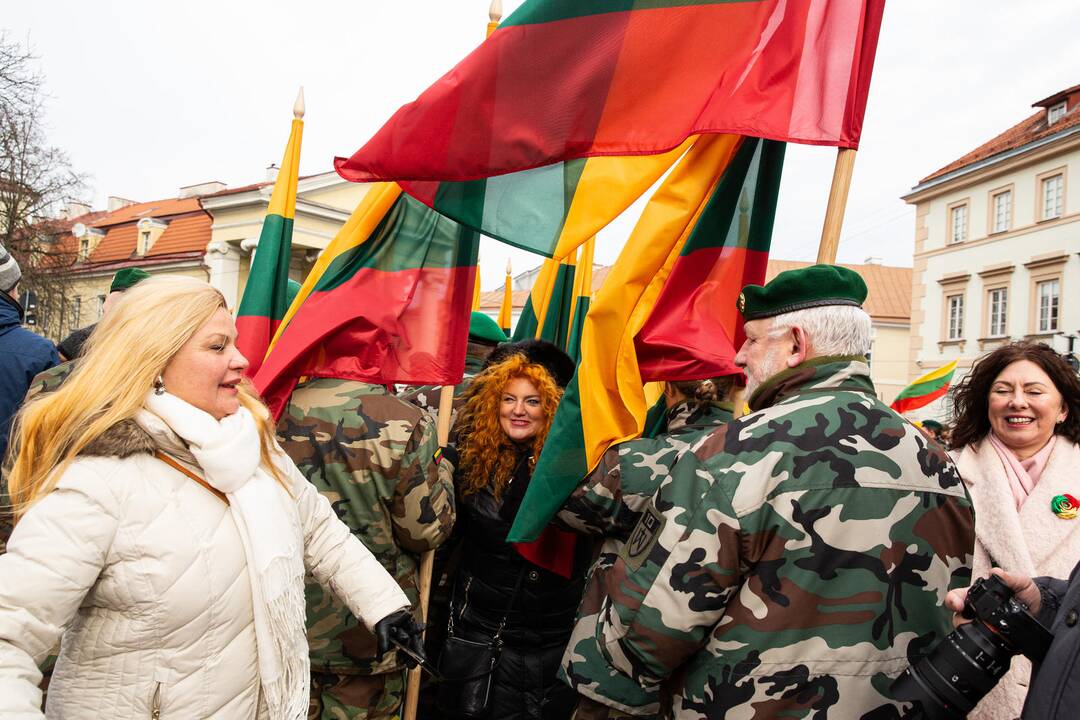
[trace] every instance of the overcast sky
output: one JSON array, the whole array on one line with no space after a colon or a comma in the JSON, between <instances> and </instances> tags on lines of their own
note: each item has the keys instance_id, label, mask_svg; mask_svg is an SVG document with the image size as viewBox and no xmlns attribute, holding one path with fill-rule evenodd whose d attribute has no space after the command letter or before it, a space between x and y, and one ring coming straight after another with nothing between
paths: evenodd
<instances>
[{"instance_id":1,"label":"overcast sky","mask_svg":"<svg viewBox=\"0 0 1080 720\"><path fill-rule=\"evenodd\" d=\"M216 179L233 187L261 180L267 165L281 160L297 87L303 84L307 98L301 174L329 171L334 155L351 155L403 103L411 100L483 39L489 0L374 0L286 2L282 0L157 2L61 0L5 0L0 25L12 40L29 41L37 55L49 95L47 120L51 142L68 152L77 170L88 173L95 209L111 194L143 201L175 196L178 187ZM914 211L898 198L917 181L1029 115L1033 102L1080 81L1080 53L1074 44L1080 6L1075 0L948 0L892 0L887 6L838 260L857 263L872 255L897 266L911 264ZM772 257L812 261L815 256L836 150L792 145L788 151L773 242ZM480 248L484 290L500 285L507 256L512 256L516 272L538 264L536 257L487 240ZM599 238L597 262L612 263L633 223L622 218ZM505 0L507 14L521 2Z\"/></svg>"}]
</instances>

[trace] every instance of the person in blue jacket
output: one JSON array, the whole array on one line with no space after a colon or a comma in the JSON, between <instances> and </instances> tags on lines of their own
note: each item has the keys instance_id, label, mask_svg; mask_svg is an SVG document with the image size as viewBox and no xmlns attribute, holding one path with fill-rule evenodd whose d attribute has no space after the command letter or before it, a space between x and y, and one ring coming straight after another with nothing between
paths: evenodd
<instances>
[{"instance_id":1,"label":"person in blue jacket","mask_svg":"<svg viewBox=\"0 0 1080 720\"><path fill-rule=\"evenodd\" d=\"M52 342L22 327L25 312L18 300L17 288L22 275L19 265L4 247L0 245L0 459L6 454L11 423L23 400L32 380L36 374L59 363L59 356Z\"/></svg>"}]
</instances>

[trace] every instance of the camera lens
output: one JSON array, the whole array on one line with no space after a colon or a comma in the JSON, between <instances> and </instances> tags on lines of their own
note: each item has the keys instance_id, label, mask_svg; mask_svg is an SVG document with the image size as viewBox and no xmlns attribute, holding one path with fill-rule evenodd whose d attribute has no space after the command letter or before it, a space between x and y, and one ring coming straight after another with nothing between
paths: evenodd
<instances>
[{"instance_id":1,"label":"camera lens","mask_svg":"<svg viewBox=\"0 0 1080 720\"><path fill-rule=\"evenodd\" d=\"M977 581L969 591L964 610L975 620L960 626L947 636L924 657L905 670L893 683L891 687L895 699L912 703L904 718L925 718L929 720L951 720L965 717L1010 668L1012 657L1021 653L1034 660L1042 659L1052 637L1013 597L1011 592L998 577Z\"/></svg>"}]
</instances>

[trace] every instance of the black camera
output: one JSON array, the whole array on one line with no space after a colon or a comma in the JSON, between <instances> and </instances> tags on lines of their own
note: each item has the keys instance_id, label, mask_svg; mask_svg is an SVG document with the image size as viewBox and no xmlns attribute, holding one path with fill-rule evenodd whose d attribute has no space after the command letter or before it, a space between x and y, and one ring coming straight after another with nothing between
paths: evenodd
<instances>
[{"instance_id":1,"label":"black camera","mask_svg":"<svg viewBox=\"0 0 1080 720\"><path fill-rule=\"evenodd\" d=\"M1052 639L1051 633L1029 614L1025 605L1016 600L1008 586L996 575L979 580L970 588L962 615L973 621L960 626L941 641L925 657L906 669L891 685L894 699L912 702L912 708L903 717L912 719L947 720L965 717L1009 669L1013 655L1022 654L1036 663L1044 658Z\"/></svg>"}]
</instances>

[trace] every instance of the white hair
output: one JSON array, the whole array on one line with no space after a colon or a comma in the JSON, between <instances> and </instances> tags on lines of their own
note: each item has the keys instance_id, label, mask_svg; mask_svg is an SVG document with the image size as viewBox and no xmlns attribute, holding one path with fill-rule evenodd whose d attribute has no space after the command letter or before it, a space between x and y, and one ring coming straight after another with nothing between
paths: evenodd
<instances>
[{"instance_id":1,"label":"white hair","mask_svg":"<svg viewBox=\"0 0 1080 720\"><path fill-rule=\"evenodd\" d=\"M802 328L809 339L813 356L862 356L870 353L871 317L861 307L842 305L830 305L799 310L774 316L773 328L777 330L785 330L796 326Z\"/></svg>"}]
</instances>

